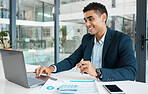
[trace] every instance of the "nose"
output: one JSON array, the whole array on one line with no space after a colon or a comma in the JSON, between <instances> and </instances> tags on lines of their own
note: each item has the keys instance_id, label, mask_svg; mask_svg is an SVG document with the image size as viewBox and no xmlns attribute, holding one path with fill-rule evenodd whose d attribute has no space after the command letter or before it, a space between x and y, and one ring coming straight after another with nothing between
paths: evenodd
<instances>
[{"instance_id":1,"label":"nose","mask_svg":"<svg viewBox=\"0 0 148 94\"><path fill-rule=\"evenodd\" d=\"M86 27L89 27L90 26L90 22L88 21L85 23Z\"/></svg>"}]
</instances>

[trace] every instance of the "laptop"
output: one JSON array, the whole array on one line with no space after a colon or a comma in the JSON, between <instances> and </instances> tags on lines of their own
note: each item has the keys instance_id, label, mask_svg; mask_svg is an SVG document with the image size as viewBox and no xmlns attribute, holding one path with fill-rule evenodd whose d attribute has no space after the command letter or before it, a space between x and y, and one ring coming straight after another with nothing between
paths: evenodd
<instances>
[{"instance_id":1,"label":"laptop","mask_svg":"<svg viewBox=\"0 0 148 94\"><path fill-rule=\"evenodd\" d=\"M30 73L31 72L27 73L26 70L26 68L24 60L23 52L21 51L8 50L0 49L2 59L3 65L4 70L5 78L10 81L25 87L28 88L34 87L36 86L43 85L48 78L46 78L47 76L46 77L36 78L36 76L35 72L33 73L34 72Z\"/></svg>"}]
</instances>

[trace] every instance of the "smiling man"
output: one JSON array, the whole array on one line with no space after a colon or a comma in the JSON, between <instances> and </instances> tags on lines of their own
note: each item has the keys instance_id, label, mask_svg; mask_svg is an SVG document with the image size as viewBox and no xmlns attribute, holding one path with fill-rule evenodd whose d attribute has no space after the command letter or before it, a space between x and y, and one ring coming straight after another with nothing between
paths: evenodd
<instances>
[{"instance_id":1,"label":"smiling man","mask_svg":"<svg viewBox=\"0 0 148 94\"><path fill-rule=\"evenodd\" d=\"M90 33L83 36L82 42L78 49L71 55L67 58L60 62L49 67L45 66L42 66L36 69L36 74L38 78L42 74L46 74L50 77L51 72L59 72L71 69L76 66L80 69L81 73L87 73L92 76L94 76L99 79L103 81L113 81L130 80L134 80L136 79L137 69L137 63L134 54L131 38L127 35L123 33L116 31L112 30L106 26L106 23L108 15L107 11L105 6L99 3L94 2L90 3L83 9L84 15L85 24ZM84 59L83 60L83 61L80 60Z\"/></svg>"}]
</instances>

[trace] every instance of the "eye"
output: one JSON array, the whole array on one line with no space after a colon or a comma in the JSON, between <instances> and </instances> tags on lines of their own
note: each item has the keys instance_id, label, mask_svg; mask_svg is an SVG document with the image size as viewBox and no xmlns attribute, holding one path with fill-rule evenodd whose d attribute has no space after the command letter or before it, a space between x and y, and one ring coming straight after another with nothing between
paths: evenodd
<instances>
[{"instance_id":1,"label":"eye","mask_svg":"<svg viewBox=\"0 0 148 94\"><path fill-rule=\"evenodd\" d=\"M93 18L90 18L89 21L93 21Z\"/></svg>"},{"instance_id":2,"label":"eye","mask_svg":"<svg viewBox=\"0 0 148 94\"><path fill-rule=\"evenodd\" d=\"M94 19L89 19L89 21L92 21Z\"/></svg>"}]
</instances>

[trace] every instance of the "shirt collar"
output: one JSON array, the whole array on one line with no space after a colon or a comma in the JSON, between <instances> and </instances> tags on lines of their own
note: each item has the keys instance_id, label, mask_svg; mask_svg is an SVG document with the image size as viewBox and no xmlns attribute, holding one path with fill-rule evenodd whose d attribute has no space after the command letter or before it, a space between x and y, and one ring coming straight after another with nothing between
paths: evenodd
<instances>
[{"instance_id":1,"label":"shirt collar","mask_svg":"<svg viewBox=\"0 0 148 94\"><path fill-rule=\"evenodd\" d=\"M100 39L99 43L102 44L104 43L106 32L107 34L107 30L101 39ZM94 38L94 42L96 45L97 42L96 35Z\"/></svg>"}]
</instances>

